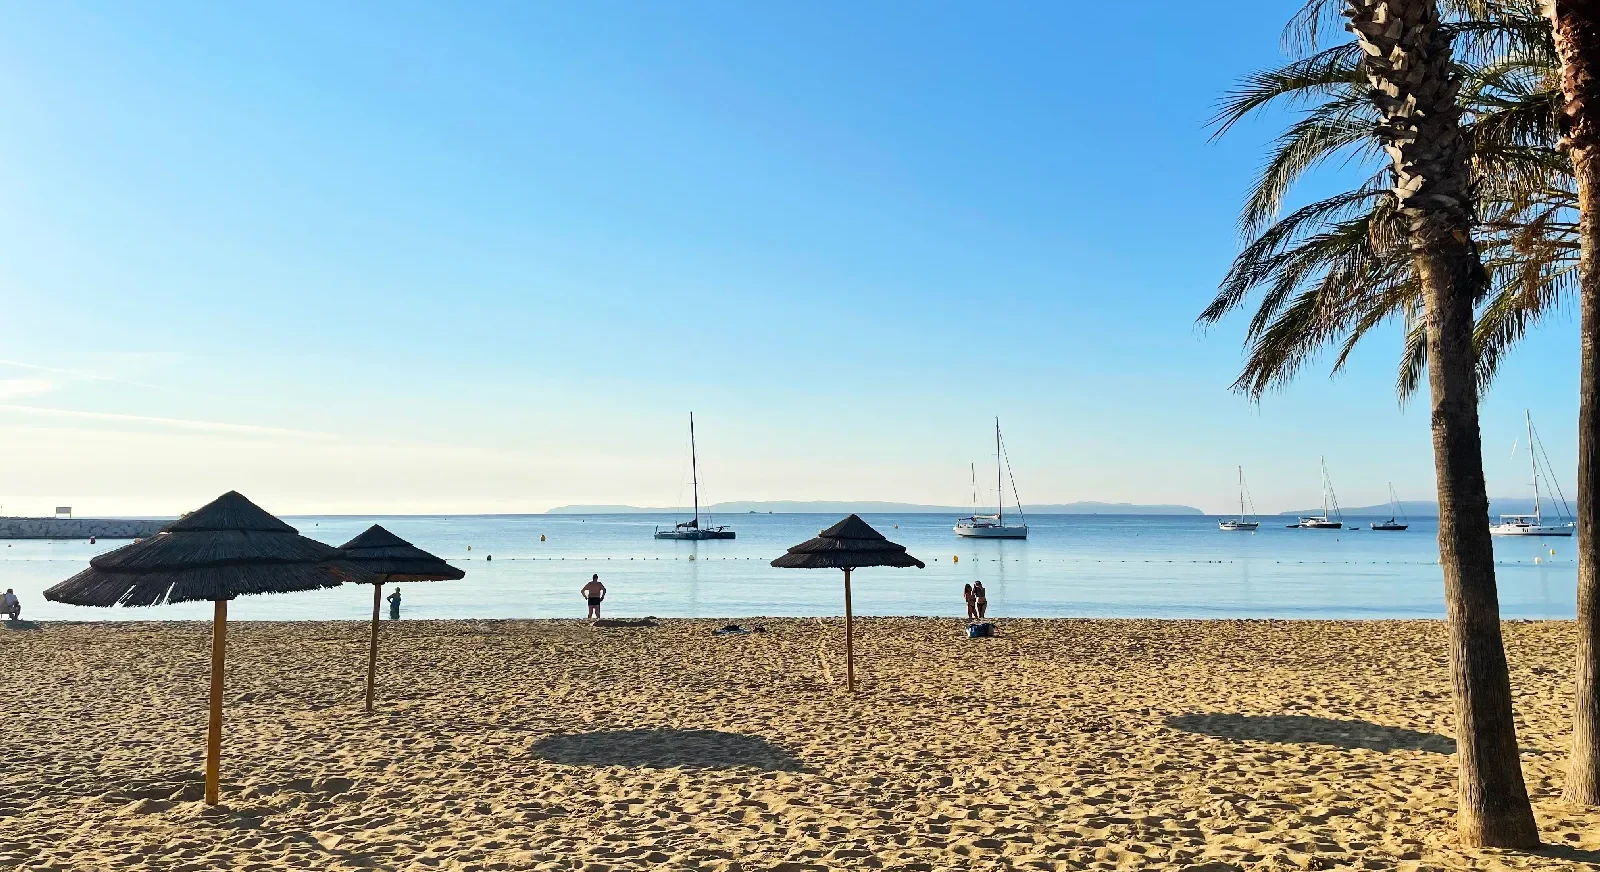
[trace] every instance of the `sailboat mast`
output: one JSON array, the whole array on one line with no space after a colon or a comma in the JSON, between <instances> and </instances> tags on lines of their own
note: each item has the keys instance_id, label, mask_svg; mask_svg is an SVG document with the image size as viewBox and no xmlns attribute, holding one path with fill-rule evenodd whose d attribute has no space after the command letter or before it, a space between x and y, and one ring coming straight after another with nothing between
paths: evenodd
<instances>
[{"instance_id":1,"label":"sailboat mast","mask_svg":"<svg viewBox=\"0 0 1600 872\"><path fill-rule=\"evenodd\" d=\"M699 529L698 518L698 491L697 464L694 423L693 415L691 410L690 417L691 451L691 463L693 490L695 528Z\"/></svg>"},{"instance_id":2,"label":"sailboat mast","mask_svg":"<svg viewBox=\"0 0 1600 872\"><path fill-rule=\"evenodd\" d=\"M1242 464L1238 469L1239 484L1240 488L1239 494L1240 520L1243 521L1245 516L1245 509L1244 486L1242 475Z\"/></svg>"},{"instance_id":3,"label":"sailboat mast","mask_svg":"<svg viewBox=\"0 0 1600 872\"><path fill-rule=\"evenodd\" d=\"M972 490L971 493L971 500L972 514L975 518L978 507L978 493L976 488L975 463L969 463L969 470L971 477Z\"/></svg>"},{"instance_id":4,"label":"sailboat mast","mask_svg":"<svg viewBox=\"0 0 1600 872\"><path fill-rule=\"evenodd\" d=\"M997 524L1003 527L1003 489L1001 459L1000 426L996 416L996 451L997 473Z\"/></svg>"},{"instance_id":5,"label":"sailboat mast","mask_svg":"<svg viewBox=\"0 0 1600 872\"><path fill-rule=\"evenodd\" d=\"M1328 477L1326 466L1325 457L1320 457L1323 492L1323 510L1322 514L1325 519L1327 517L1328 501L1328 492L1329 488Z\"/></svg>"},{"instance_id":6,"label":"sailboat mast","mask_svg":"<svg viewBox=\"0 0 1600 872\"><path fill-rule=\"evenodd\" d=\"M1536 523L1542 524L1542 515L1540 502L1539 477L1536 452L1534 446L1534 438L1530 411L1525 408L1525 417L1528 434L1528 447L1530 455L1530 465L1532 470L1535 501L1535 513Z\"/></svg>"}]
</instances>

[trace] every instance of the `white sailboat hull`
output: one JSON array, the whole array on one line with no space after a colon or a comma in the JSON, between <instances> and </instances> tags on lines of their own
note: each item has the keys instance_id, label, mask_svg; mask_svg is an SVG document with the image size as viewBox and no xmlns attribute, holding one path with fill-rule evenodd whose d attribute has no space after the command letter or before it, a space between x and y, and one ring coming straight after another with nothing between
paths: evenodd
<instances>
[{"instance_id":1,"label":"white sailboat hull","mask_svg":"<svg viewBox=\"0 0 1600 872\"><path fill-rule=\"evenodd\" d=\"M1342 522L1330 519L1326 517L1303 517L1298 519L1297 527L1312 529L1340 529L1344 526Z\"/></svg>"},{"instance_id":2,"label":"white sailboat hull","mask_svg":"<svg viewBox=\"0 0 1600 872\"><path fill-rule=\"evenodd\" d=\"M707 529L691 530L659 530L654 533L654 538L660 540L684 540L697 541L719 539L736 539L735 531L716 528Z\"/></svg>"},{"instance_id":3,"label":"white sailboat hull","mask_svg":"<svg viewBox=\"0 0 1600 872\"><path fill-rule=\"evenodd\" d=\"M1521 524L1503 523L1491 526L1491 535L1500 536L1571 537L1574 533L1575 528L1573 524L1562 524L1558 525L1544 524Z\"/></svg>"},{"instance_id":4,"label":"white sailboat hull","mask_svg":"<svg viewBox=\"0 0 1600 872\"><path fill-rule=\"evenodd\" d=\"M1008 525L957 523L953 528L956 535L969 538L1012 539L1026 539L1028 532L1027 525Z\"/></svg>"},{"instance_id":5,"label":"white sailboat hull","mask_svg":"<svg viewBox=\"0 0 1600 872\"><path fill-rule=\"evenodd\" d=\"M1259 522L1246 521L1242 520L1221 520L1218 525L1220 530L1227 531L1255 531L1259 526Z\"/></svg>"}]
</instances>

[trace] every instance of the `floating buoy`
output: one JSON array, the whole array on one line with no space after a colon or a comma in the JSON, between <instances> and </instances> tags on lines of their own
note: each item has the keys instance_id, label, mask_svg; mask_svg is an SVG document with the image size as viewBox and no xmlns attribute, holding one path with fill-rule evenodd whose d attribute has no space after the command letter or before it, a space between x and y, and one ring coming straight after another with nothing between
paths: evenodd
<instances>
[{"instance_id":1,"label":"floating buoy","mask_svg":"<svg viewBox=\"0 0 1600 872\"><path fill-rule=\"evenodd\" d=\"M486 561L492 561L492 554L486 556Z\"/></svg>"},{"instance_id":2,"label":"floating buoy","mask_svg":"<svg viewBox=\"0 0 1600 872\"><path fill-rule=\"evenodd\" d=\"M1542 562L1542 558L1540 557L1535 557L1535 561L1534 559L1535 564L1541 564Z\"/></svg>"},{"instance_id":3,"label":"floating buoy","mask_svg":"<svg viewBox=\"0 0 1600 872\"><path fill-rule=\"evenodd\" d=\"M958 563L959 561L959 555L955 555L951 558L953 563Z\"/></svg>"},{"instance_id":4,"label":"floating buoy","mask_svg":"<svg viewBox=\"0 0 1600 872\"><path fill-rule=\"evenodd\" d=\"M471 551L472 550L472 546L468 545L466 548L467 551Z\"/></svg>"},{"instance_id":5,"label":"floating buoy","mask_svg":"<svg viewBox=\"0 0 1600 872\"><path fill-rule=\"evenodd\" d=\"M89 544L96 544L96 539L95 537L91 537L89 541ZM1552 549L1552 553L1554 553L1553 551Z\"/></svg>"},{"instance_id":6,"label":"floating buoy","mask_svg":"<svg viewBox=\"0 0 1600 872\"><path fill-rule=\"evenodd\" d=\"M692 555L689 555L688 559L692 561L696 559L696 555L690 554Z\"/></svg>"},{"instance_id":7,"label":"floating buoy","mask_svg":"<svg viewBox=\"0 0 1600 872\"><path fill-rule=\"evenodd\" d=\"M1554 548L1550 548L1552 549L1549 549L1549 553L1551 556L1555 556L1556 552Z\"/></svg>"},{"instance_id":8,"label":"floating buoy","mask_svg":"<svg viewBox=\"0 0 1600 872\"><path fill-rule=\"evenodd\" d=\"M540 539L541 542L547 541L545 535L541 534Z\"/></svg>"}]
</instances>

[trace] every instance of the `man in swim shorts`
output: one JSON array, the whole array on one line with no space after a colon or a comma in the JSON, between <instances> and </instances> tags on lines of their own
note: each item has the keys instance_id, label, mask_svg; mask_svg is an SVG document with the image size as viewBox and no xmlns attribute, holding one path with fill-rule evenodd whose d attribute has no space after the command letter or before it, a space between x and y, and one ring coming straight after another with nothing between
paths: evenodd
<instances>
[{"instance_id":1,"label":"man in swim shorts","mask_svg":"<svg viewBox=\"0 0 1600 872\"><path fill-rule=\"evenodd\" d=\"M606 595L606 587L599 581L598 574L594 574L591 580L579 592L587 599L588 613L585 619L599 619L601 615L601 604Z\"/></svg>"}]
</instances>

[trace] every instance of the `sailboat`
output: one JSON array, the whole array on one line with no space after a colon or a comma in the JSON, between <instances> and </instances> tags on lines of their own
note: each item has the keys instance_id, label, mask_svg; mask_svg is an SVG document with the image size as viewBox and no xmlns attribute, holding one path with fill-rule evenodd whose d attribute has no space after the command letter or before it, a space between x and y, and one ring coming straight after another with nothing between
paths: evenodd
<instances>
[{"instance_id":1,"label":"sailboat","mask_svg":"<svg viewBox=\"0 0 1600 872\"><path fill-rule=\"evenodd\" d=\"M1389 487L1391 498L1391 517L1386 521L1371 524L1370 529L1376 531L1403 531L1408 529L1408 523L1403 523L1396 520L1396 516L1404 517L1391 481Z\"/></svg>"},{"instance_id":2,"label":"sailboat","mask_svg":"<svg viewBox=\"0 0 1600 872\"><path fill-rule=\"evenodd\" d=\"M1299 517L1297 524L1287 525L1292 528L1323 529L1341 529L1343 525L1342 514L1339 510L1336 496L1333 492L1324 456L1321 460L1321 467L1323 491L1323 514ZM1332 515L1329 514L1330 504L1332 509Z\"/></svg>"},{"instance_id":3,"label":"sailboat","mask_svg":"<svg viewBox=\"0 0 1600 872\"><path fill-rule=\"evenodd\" d=\"M1501 514L1499 523L1491 526L1492 535L1514 536L1571 537L1576 526L1569 520L1560 520L1556 523L1545 523L1542 513L1540 482L1541 476L1539 458L1542 446L1531 423L1531 413L1525 411L1528 435L1528 448L1533 476L1534 514ZM1565 512L1566 500L1552 474L1551 479L1555 484L1563 508L1562 519L1571 516Z\"/></svg>"},{"instance_id":4,"label":"sailboat","mask_svg":"<svg viewBox=\"0 0 1600 872\"><path fill-rule=\"evenodd\" d=\"M699 510L697 462L694 420L691 411L689 421L691 444L691 466L693 485L694 513L692 520L675 524L672 528L663 530L658 527L654 533L654 538L662 540L693 540L732 539L736 538L736 532L726 526L702 526Z\"/></svg>"},{"instance_id":5,"label":"sailboat","mask_svg":"<svg viewBox=\"0 0 1600 872\"><path fill-rule=\"evenodd\" d=\"M978 515L975 510L972 516L958 520L953 529L957 536L972 538L1027 539L1028 530L1020 505L1020 500L1016 499L1017 513L1023 520L1022 524L1007 526L1004 521L1002 472L1010 472L1009 460L1004 454L999 421L996 417L996 446L997 512L993 515ZM1012 479L1014 499L1017 495L1013 475Z\"/></svg>"},{"instance_id":6,"label":"sailboat","mask_svg":"<svg viewBox=\"0 0 1600 872\"><path fill-rule=\"evenodd\" d=\"M1252 519L1247 519L1246 510L1246 503L1248 494L1242 472L1242 465L1238 469L1240 493L1239 500L1239 515L1237 519L1224 519L1219 522L1219 529L1226 531L1255 531L1260 523Z\"/></svg>"}]
</instances>

